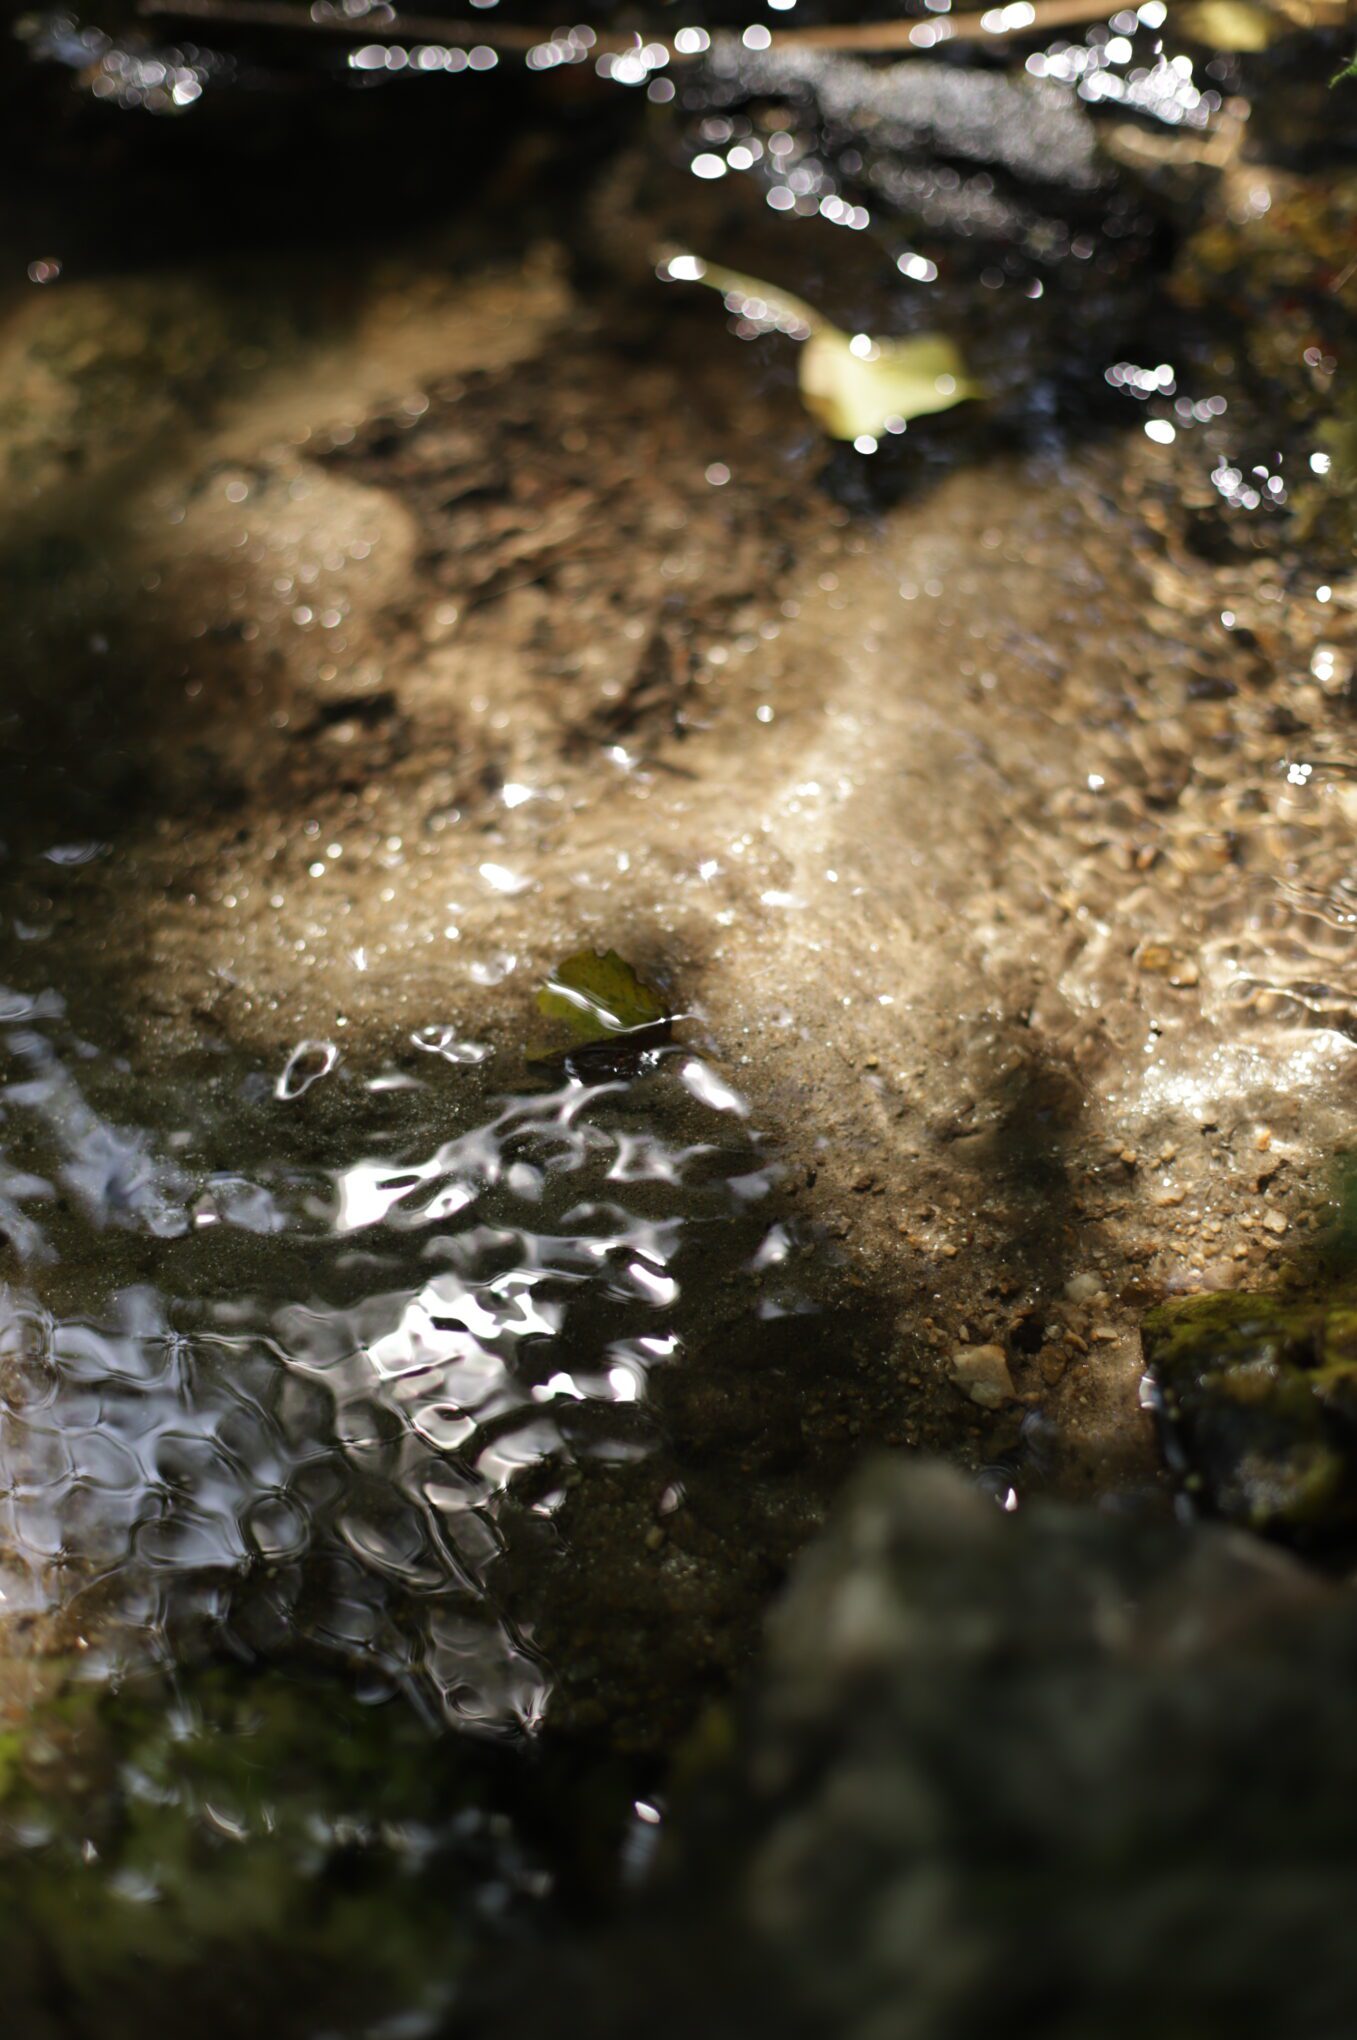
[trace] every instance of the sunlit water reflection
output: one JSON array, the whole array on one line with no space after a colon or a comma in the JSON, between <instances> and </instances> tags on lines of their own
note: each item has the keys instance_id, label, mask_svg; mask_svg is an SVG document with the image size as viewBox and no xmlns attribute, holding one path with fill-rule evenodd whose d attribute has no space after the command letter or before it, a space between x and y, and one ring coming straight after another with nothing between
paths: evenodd
<instances>
[{"instance_id":1,"label":"sunlit water reflection","mask_svg":"<svg viewBox=\"0 0 1357 2040\"><path fill-rule=\"evenodd\" d=\"M681 1366L695 1309L690 1273L780 1265L789 1234L759 1214L776 1178L725 1079L689 1051L674 1050L632 1079L589 1084L565 1075L521 1095L493 1098L457 1059L418 1057L430 1080L394 1070L363 1083L314 1042L292 1055L287 1082L236 1073L247 1154L210 1156L211 1126L132 1130L101 1116L76 1074L93 1052L66 1037L57 999L35 999L6 1039L11 1078L0 1094L8 1160L0 1192L15 1277L4 1289L0 1347L0 1583L9 1615L53 1613L107 1670L181 1650L191 1635L274 1656L303 1646L352 1663L372 1689L407 1688L442 1720L488 1732L534 1728L548 1711L552 1675L497 1594L497 1570L518 1520L550 1523L574 1468L642 1458L657 1442L647 1397L655 1369ZM349 1158L318 1168L298 1158L299 1133L328 1090L344 1112L324 1141Z\"/></svg>"}]
</instances>

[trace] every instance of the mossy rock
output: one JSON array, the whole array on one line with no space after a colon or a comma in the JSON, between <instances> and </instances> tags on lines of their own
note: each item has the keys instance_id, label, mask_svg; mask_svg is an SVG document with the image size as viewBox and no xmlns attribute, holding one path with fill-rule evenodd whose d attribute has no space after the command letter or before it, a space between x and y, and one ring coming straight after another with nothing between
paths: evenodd
<instances>
[{"instance_id":1,"label":"mossy rock","mask_svg":"<svg viewBox=\"0 0 1357 2040\"><path fill-rule=\"evenodd\" d=\"M1146 1361L1156 1392L1156 1413L1167 1460L1217 1515L1254 1529L1314 1543L1357 1536L1357 1306L1350 1300L1324 1302L1235 1294L1193 1297L1161 1306L1148 1315L1141 1330Z\"/></svg>"},{"instance_id":2,"label":"mossy rock","mask_svg":"<svg viewBox=\"0 0 1357 2040\"><path fill-rule=\"evenodd\" d=\"M1222 334L1223 353L1238 384L1231 401L1232 418L1253 410L1254 430L1287 456L1287 501L1293 539L1304 546L1312 565L1327 559L1335 575L1347 573L1357 533L1357 406L1346 338L1350 315L1350 268L1357 225L1357 176L1348 165L1318 174L1273 179L1265 212L1219 205L1181 245L1170 288L1179 305L1206 316ZM1312 452L1328 456L1320 469L1310 469Z\"/></svg>"},{"instance_id":3,"label":"mossy rock","mask_svg":"<svg viewBox=\"0 0 1357 2040\"><path fill-rule=\"evenodd\" d=\"M124 2040L155 2030L201 2033L225 2040L267 2029L274 2040L365 2033L394 2011L442 2014L474 1950L495 1940L499 1925L478 1912L478 1891L493 1883L509 1921L531 1867L495 1803L495 1752L432 1733L401 1700L365 1707L337 1682L245 1667L188 1670L114 1691L73 1678L22 1726L0 1737L0 1962L5 1976L6 2030L20 2040L61 2040L78 2031Z\"/></svg>"}]
</instances>

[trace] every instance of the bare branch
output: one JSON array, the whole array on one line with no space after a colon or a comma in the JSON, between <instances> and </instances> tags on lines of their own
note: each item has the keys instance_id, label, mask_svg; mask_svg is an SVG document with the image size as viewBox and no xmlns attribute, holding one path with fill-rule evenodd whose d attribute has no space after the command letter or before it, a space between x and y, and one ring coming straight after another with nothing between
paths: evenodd
<instances>
[{"instance_id":1,"label":"bare branch","mask_svg":"<svg viewBox=\"0 0 1357 2040\"><path fill-rule=\"evenodd\" d=\"M921 53L949 41L1004 41L1019 36L1040 35L1054 28L1108 19L1116 9L1116 0L1017 0L1017 5L998 5L982 12L935 16L930 19L769 30L771 50L791 53L803 50ZM317 13L287 0L140 0L139 13L149 18L216 23L327 34L368 43L420 41L445 46L483 45L497 49L526 50L550 39L546 31L488 21L460 22L403 14L379 20ZM637 37L600 34L592 47L600 53L622 54L637 48ZM696 53L677 50L671 38L656 36L646 39L660 44L679 62Z\"/></svg>"}]
</instances>

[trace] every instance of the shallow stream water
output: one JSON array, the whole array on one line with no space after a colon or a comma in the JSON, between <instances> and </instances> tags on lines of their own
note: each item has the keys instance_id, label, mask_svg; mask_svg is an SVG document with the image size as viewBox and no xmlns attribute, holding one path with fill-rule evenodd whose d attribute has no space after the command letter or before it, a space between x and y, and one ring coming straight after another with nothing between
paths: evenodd
<instances>
[{"instance_id":1,"label":"shallow stream water","mask_svg":"<svg viewBox=\"0 0 1357 2040\"><path fill-rule=\"evenodd\" d=\"M1088 27L897 74L722 37L685 71L642 41L615 76L579 32L459 64L352 5L315 22L31 19L9 148L43 164L7 241L0 572L11 608L0 845L0 1947L15 2040L112 2040L147 2032L391 2040L476 2031L643 1888L684 1776L724 1743L773 1598L868 1449L928 1447L1010 1514L1051 1488L1163 1526L1176 1505L1138 1401L1140 1312L1165 1294L1305 1279L1334 1202L1355 1019L1349 510L1352 195L1345 128L1316 143L1329 44L1258 60L1175 39L1156 0ZM945 323L985 385L984 403L830 447L797 403L788 340L763 299L656 282L686 246L885 336ZM675 1023L604 1056L537 1051L539 985L570 952L621 946Z\"/></svg>"},{"instance_id":2,"label":"shallow stream water","mask_svg":"<svg viewBox=\"0 0 1357 2040\"><path fill-rule=\"evenodd\" d=\"M263 1963L271 2018L296 1960L299 2031L319 2030L314 1965L324 1959L432 2017L444 2009L455 1970L436 1922L453 1889L468 1944L522 1930L522 1916L556 1908L556 1883L608 1883L598 1867L570 1878L574 1836L542 1837L582 1785L518 1777L552 1705L553 1665L533 1641L543 1595L570 1559L570 1490L597 1469L630 1486L654 1545L689 1499L652 1392L660 1371L701 1368L713 1299L733 1284L755 1286L764 1325L816 1310L796 1264L796 1229L773 1216L778 1166L734 1093L696 1053L673 1047L624 1080L546 1075L528 1091L496 1092L493 1050L435 1022L411 1034L394 1066L359 1082L331 1045L302 1044L279 1070L250 1069L232 1057L179 1088L145 1080L64 1022L60 995L6 993L6 1239L34 1277L6 1284L3 1332L3 1616L14 1655L38 1632L54 1696L46 1754L16 1729L7 1738L25 1775L3 1822L10 1936L23 1944L19 2000L35 2031L132 2029L183 1967L193 1993L210 1989L205 1965ZM621 1863L640 1814L606 1774L592 1803L571 1811ZM611 1622L604 1555L573 1646L598 1655L587 1625ZM221 2030L263 2015L255 1983L240 1983ZM349 1877L367 1897L355 1948L344 1944ZM299 1904L319 1917L295 1946L289 1917ZM584 1753L583 1777L617 1761Z\"/></svg>"}]
</instances>

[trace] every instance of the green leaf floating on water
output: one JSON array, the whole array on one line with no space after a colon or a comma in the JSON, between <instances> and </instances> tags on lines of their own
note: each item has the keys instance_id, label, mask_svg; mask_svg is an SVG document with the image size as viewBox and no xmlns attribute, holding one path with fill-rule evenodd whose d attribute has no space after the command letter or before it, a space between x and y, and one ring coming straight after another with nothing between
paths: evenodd
<instances>
[{"instance_id":1,"label":"green leaf floating on water","mask_svg":"<svg viewBox=\"0 0 1357 2040\"><path fill-rule=\"evenodd\" d=\"M934 332L898 339L877 339L865 334L848 335L835 327L806 302L774 286L686 254L667 257L666 272L675 281L701 281L758 318L803 341L799 365L799 390L806 407L830 436L845 440L878 435L891 424L944 410L984 393L970 377L959 349L945 334Z\"/></svg>"},{"instance_id":2,"label":"green leaf floating on water","mask_svg":"<svg viewBox=\"0 0 1357 2040\"><path fill-rule=\"evenodd\" d=\"M575 1046L614 1040L620 1036L668 1024L672 1016L661 996L645 983L614 949L602 954L583 950L566 959L551 975L537 996L538 1009L546 1019L564 1024Z\"/></svg>"}]
</instances>

